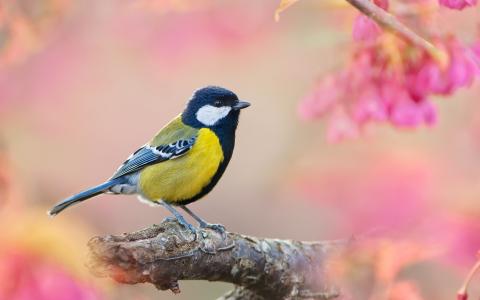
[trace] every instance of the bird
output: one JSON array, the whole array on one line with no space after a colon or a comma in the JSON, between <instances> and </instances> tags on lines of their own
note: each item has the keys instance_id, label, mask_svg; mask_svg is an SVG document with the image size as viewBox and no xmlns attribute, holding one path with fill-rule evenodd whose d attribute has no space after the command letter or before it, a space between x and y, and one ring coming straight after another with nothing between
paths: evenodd
<instances>
[{"instance_id":1,"label":"bird","mask_svg":"<svg viewBox=\"0 0 480 300\"><path fill-rule=\"evenodd\" d=\"M197 221L200 228L225 229L222 225L209 223L191 211L187 205L204 197L214 188L224 173L231 159L235 144L235 136L241 110L250 106L248 102L239 100L236 94L225 88L214 86L206 86L195 91L181 114L176 117L163 127L152 139L129 156L111 177L104 182L58 202L47 214L54 217L68 207L104 193L129 195L136 194L141 201L153 205L160 205L169 210L180 224L195 232L195 227L186 221L176 208L180 208Z\"/></svg>"}]
</instances>

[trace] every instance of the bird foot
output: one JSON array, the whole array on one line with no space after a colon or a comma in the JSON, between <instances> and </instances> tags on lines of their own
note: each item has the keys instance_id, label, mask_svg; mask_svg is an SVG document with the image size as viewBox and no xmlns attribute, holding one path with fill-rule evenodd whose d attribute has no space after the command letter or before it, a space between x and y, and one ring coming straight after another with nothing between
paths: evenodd
<instances>
[{"instance_id":1,"label":"bird foot","mask_svg":"<svg viewBox=\"0 0 480 300\"><path fill-rule=\"evenodd\" d=\"M168 217L164 219L168 221L173 221L177 222L183 227L191 232L196 236L197 232L197 228L191 224L186 221L183 217Z\"/></svg>"},{"instance_id":2,"label":"bird foot","mask_svg":"<svg viewBox=\"0 0 480 300\"><path fill-rule=\"evenodd\" d=\"M226 229L225 226L224 226L220 224L216 224L204 223L205 224L200 224L200 228L207 228L220 232L224 233Z\"/></svg>"},{"instance_id":3,"label":"bird foot","mask_svg":"<svg viewBox=\"0 0 480 300\"><path fill-rule=\"evenodd\" d=\"M199 224L201 229L211 229L221 234L223 238L226 238L226 227L220 224L212 224L204 222L203 222Z\"/></svg>"},{"instance_id":4,"label":"bird foot","mask_svg":"<svg viewBox=\"0 0 480 300\"><path fill-rule=\"evenodd\" d=\"M197 229L191 224L187 222L184 219L183 221L179 220L179 222L182 226L190 231L194 234L198 233L197 232Z\"/></svg>"}]
</instances>

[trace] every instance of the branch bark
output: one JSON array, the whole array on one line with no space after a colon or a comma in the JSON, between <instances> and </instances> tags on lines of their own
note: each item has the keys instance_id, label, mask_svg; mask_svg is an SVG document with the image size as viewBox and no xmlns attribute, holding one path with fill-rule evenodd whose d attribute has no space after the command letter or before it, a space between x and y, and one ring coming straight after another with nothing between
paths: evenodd
<instances>
[{"instance_id":1,"label":"branch bark","mask_svg":"<svg viewBox=\"0 0 480 300\"><path fill-rule=\"evenodd\" d=\"M287 240L263 239L228 232L223 235L211 229L203 229L194 234L184 228L176 221L168 219L157 225L136 232L92 238L89 243L90 254L88 266L95 275L103 277L110 277L119 282L128 284L151 283L161 290L169 289L175 293L180 292L178 280L196 280L221 281L235 284L235 288L220 299L228 300L245 299L333 299L339 297L339 292L330 282L327 270L334 257L345 249L348 241L303 242Z\"/></svg>"}]
</instances>

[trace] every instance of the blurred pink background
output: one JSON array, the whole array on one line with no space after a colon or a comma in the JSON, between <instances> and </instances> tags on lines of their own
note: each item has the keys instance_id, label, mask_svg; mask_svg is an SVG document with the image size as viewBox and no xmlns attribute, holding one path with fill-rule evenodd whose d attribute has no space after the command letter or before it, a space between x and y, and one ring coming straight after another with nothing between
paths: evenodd
<instances>
[{"instance_id":1,"label":"blurred pink background","mask_svg":"<svg viewBox=\"0 0 480 300\"><path fill-rule=\"evenodd\" d=\"M35 4L33 0L22 2L35 6L30 13L42 30L18 42L17 47L30 50L2 63L0 74L0 132L5 163L0 168L15 183L5 205L0 206L0 220L6 232L14 221L28 237L27 217L39 231L49 232L67 228L75 229L75 253L61 261L75 260L72 273L95 288L100 299L214 299L230 288L230 284L199 282L181 282L182 294L174 297L170 292L160 292L150 285L123 286L89 275L82 264L89 236L133 231L161 221L169 212L143 205L132 196L100 196L48 220L45 211L60 199L107 179L131 152L144 143L161 127L180 112L195 89L210 84L228 87L253 105L242 113L234 156L222 180L207 197L191 205L193 210L211 222L224 224L228 230L258 236L307 240L347 238L353 235L375 235L421 241L436 250L435 254L403 270L399 276L414 281L424 299L452 299L467 269L475 260L475 253L480 247L480 145L479 90L478 85L435 103L439 106L439 125L427 129L403 130L377 125L361 139L335 144L326 143L324 122L301 122L297 114L298 103L320 75L341 66L348 55L353 10L328 6L320 1L302 1L284 13L277 24L272 17L278 1L199 1L197 5L183 1L167 1L163 6L150 1L49 1ZM53 234L58 242L49 243L46 251L38 251L42 244L29 243L28 251L45 258L63 252L70 230ZM474 24L461 25L474 32ZM470 15L478 20L478 12ZM16 239L8 238L16 246Z\"/></svg>"}]
</instances>

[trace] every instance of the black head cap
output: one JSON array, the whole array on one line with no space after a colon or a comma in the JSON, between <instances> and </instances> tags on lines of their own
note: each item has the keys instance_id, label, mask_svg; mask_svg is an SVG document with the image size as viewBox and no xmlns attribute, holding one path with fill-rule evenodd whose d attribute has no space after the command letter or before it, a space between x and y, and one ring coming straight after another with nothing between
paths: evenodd
<instances>
[{"instance_id":1,"label":"black head cap","mask_svg":"<svg viewBox=\"0 0 480 300\"><path fill-rule=\"evenodd\" d=\"M182 119L185 124L198 128L205 127L219 127L232 125L236 128L238 121L239 113L240 109L250 106L248 102L240 101L235 93L225 88L214 86L208 86L203 88L196 90L188 103L182 115Z\"/></svg>"}]
</instances>

